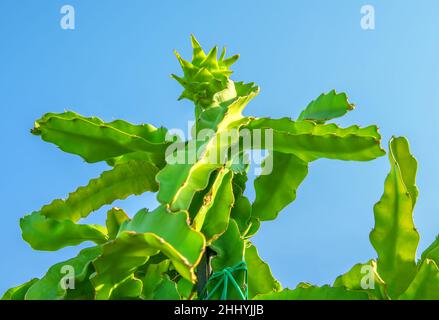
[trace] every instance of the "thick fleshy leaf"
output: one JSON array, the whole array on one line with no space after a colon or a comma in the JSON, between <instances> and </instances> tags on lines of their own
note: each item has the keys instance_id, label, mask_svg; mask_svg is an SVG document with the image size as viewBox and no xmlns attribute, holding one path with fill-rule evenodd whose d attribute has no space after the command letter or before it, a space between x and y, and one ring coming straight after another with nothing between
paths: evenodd
<instances>
[{"instance_id":1,"label":"thick fleshy leaf","mask_svg":"<svg viewBox=\"0 0 439 320\"><path fill-rule=\"evenodd\" d=\"M212 243L211 248L217 253L212 259L211 263L213 271L219 271L227 267L230 267L239 263L244 260L244 241L241 237L238 226L234 220L230 219L229 225L225 233L215 241Z\"/></svg>"},{"instance_id":2,"label":"thick fleshy leaf","mask_svg":"<svg viewBox=\"0 0 439 320\"><path fill-rule=\"evenodd\" d=\"M232 182L234 194L235 199L236 199L240 198L243 194L246 188L246 184L248 180L247 173L237 173L235 172Z\"/></svg>"},{"instance_id":3,"label":"thick fleshy leaf","mask_svg":"<svg viewBox=\"0 0 439 320\"><path fill-rule=\"evenodd\" d=\"M230 169L231 170L236 174L240 174L245 175L247 172L249 168L250 160L249 162L249 157L245 150L241 150L236 154L235 153L234 157L231 162Z\"/></svg>"},{"instance_id":4,"label":"thick fleshy leaf","mask_svg":"<svg viewBox=\"0 0 439 320\"><path fill-rule=\"evenodd\" d=\"M400 168L401 175L400 176L407 191L409 193L413 208L414 208L418 197L419 191L416 185L417 161L414 156L410 153L410 149L408 140L402 136L398 138L392 138L390 142L389 147L391 153L396 163L395 165Z\"/></svg>"},{"instance_id":5,"label":"thick fleshy leaf","mask_svg":"<svg viewBox=\"0 0 439 320\"><path fill-rule=\"evenodd\" d=\"M263 294L271 292L276 292L282 290L280 283L274 278L271 272L270 268L267 263L262 260L259 256L256 248L253 244L249 244L249 245L245 250L245 261L247 265L248 269L248 280L249 300L259 294Z\"/></svg>"},{"instance_id":6,"label":"thick fleshy leaf","mask_svg":"<svg viewBox=\"0 0 439 320\"><path fill-rule=\"evenodd\" d=\"M118 120L108 123L103 122L101 119L95 117L87 118L73 112L68 111L60 114L50 113L45 114L42 118L36 121L32 133L41 136L43 140L53 143L59 147L63 151L81 156L86 161L92 163L106 160L136 151L148 152L161 155L163 159L167 145L165 141L166 131L163 127L158 129L150 125L134 125L124 121Z\"/></svg>"},{"instance_id":7,"label":"thick fleshy leaf","mask_svg":"<svg viewBox=\"0 0 439 320\"><path fill-rule=\"evenodd\" d=\"M436 263L433 260L427 259L422 262L422 263L415 277L407 289L398 299L405 300L439 300L439 269Z\"/></svg>"},{"instance_id":8,"label":"thick fleshy leaf","mask_svg":"<svg viewBox=\"0 0 439 320\"><path fill-rule=\"evenodd\" d=\"M96 291L96 299L101 300L105 300L110 298L113 291L135 272L136 269L147 262L150 256L157 254L160 250L156 248L159 242L159 238L152 234L147 234L145 238L140 234L122 232L119 237L103 246L103 254L94 261L96 272L91 279Z\"/></svg>"},{"instance_id":9,"label":"thick fleshy leaf","mask_svg":"<svg viewBox=\"0 0 439 320\"><path fill-rule=\"evenodd\" d=\"M195 194L207 187L211 173L224 166L227 159L221 159L220 155L227 155L226 151L235 143L239 141L239 135L235 134L240 127L245 124L248 120L242 116L242 111L247 104L257 93L251 93L249 96L239 97L216 108L224 111L218 119L212 119L206 120L205 126L210 129L215 128L215 134L196 152L202 155L196 159L195 163L191 163L189 157L184 158L185 163L169 164L157 174L157 180L160 186L157 198L162 204L168 204L172 211L184 210L188 210ZM230 139L224 139L228 132L231 132ZM199 119L205 119L202 114ZM186 155L191 150L186 150ZM204 112L211 112L207 110Z\"/></svg>"},{"instance_id":10,"label":"thick fleshy leaf","mask_svg":"<svg viewBox=\"0 0 439 320\"><path fill-rule=\"evenodd\" d=\"M247 231L245 233L245 238L248 239L252 237L258 232L259 228L260 228L261 222L259 219L255 218L251 218L249 224Z\"/></svg>"},{"instance_id":11,"label":"thick fleshy leaf","mask_svg":"<svg viewBox=\"0 0 439 320\"><path fill-rule=\"evenodd\" d=\"M157 174L157 181L159 184L159 191L157 197L158 201L164 204L170 204L170 208L176 211L189 209L192 200L196 192L200 191L206 188L208 184L210 176L221 165L198 162L195 164L176 164L168 165L161 171Z\"/></svg>"},{"instance_id":12,"label":"thick fleshy leaf","mask_svg":"<svg viewBox=\"0 0 439 320\"><path fill-rule=\"evenodd\" d=\"M165 274L168 270L170 265L170 260L165 260L156 264L148 262L145 274L143 278L143 285L142 298L146 300L155 300L155 295L157 288L163 280Z\"/></svg>"},{"instance_id":13,"label":"thick fleshy leaf","mask_svg":"<svg viewBox=\"0 0 439 320\"><path fill-rule=\"evenodd\" d=\"M170 279L168 275L164 275L162 280L161 281L158 285L154 293L154 300L180 300L181 298L179 293L177 289L177 284Z\"/></svg>"},{"instance_id":14,"label":"thick fleshy leaf","mask_svg":"<svg viewBox=\"0 0 439 320\"><path fill-rule=\"evenodd\" d=\"M0 300L25 300L25 296L27 292L32 285L40 279L36 278L35 278L23 284L13 288L8 289L4 294Z\"/></svg>"},{"instance_id":15,"label":"thick fleshy leaf","mask_svg":"<svg viewBox=\"0 0 439 320\"><path fill-rule=\"evenodd\" d=\"M337 94L335 90L333 90L326 94L321 94L317 99L312 101L300 115L298 118L299 121L304 120L313 120L319 122L324 122L331 119L341 117L354 108L354 105L349 102L346 93L341 93Z\"/></svg>"},{"instance_id":16,"label":"thick fleshy leaf","mask_svg":"<svg viewBox=\"0 0 439 320\"><path fill-rule=\"evenodd\" d=\"M101 247L93 247L82 250L77 257L71 259L57 264L51 267L43 278L33 284L27 292L25 298L28 300L57 300L65 298L68 290L72 291L76 289L68 289L62 287L62 279L70 274L68 274L69 269L64 270L65 267L73 268L75 283L80 282L85 280L92 262L101 252Z\"/></svg>"},{"instance_id":17,"label":"thick fleshy leaf","mask_svg":"<svg viewBox=\"0 0 439 320\"><path fill-rule=\"evenodd\" d=\"M302 285L293 290L285 289L279 292L275 292L258 295L252 299L257 300L368 300L368 294L363 292L350 291L342 287L336 287L324 286L320 287L307 285Z\"/></svg>"},{"instance_id":18,"label":"thick fleshy leaf","mask_svg":"<svg viewBox=\"0 0 439 320\"><path fill-rule=\"evenodd\" d=\"M105 228L99 225L77 224L70 220L57 220L46 217L39 212L35 212L20 219L20 227L22 231L22 236L24 240L30 244L32 248L36 250L55 251L67 246L74 246L86 241L91 241L97 244L101 244L107 241L108 239Z\"/></svg>"},{"instance_id":19,"label":"thick fleshy leaf","mask_svg":"<svg viewBox=\"0 0 439 320\"><path fill-rule=\"evenodd\" d=\"M277 152L273 152L268 156L273 166L268 168L264 167L262 174L255 179L254 183L256 195L255 201L252 206L252 217L260 219L262 221L272 220L276 218L280 211L295 200L297 189L308 173L308 164L293 154L286 154ZM263 172L270 169L271 173Z\"/></svg>"},{"instance_id":20,"label":"thick fleshy leaf","mask_svg":"<svg viewBox=\"0 0 439 320\"><path fill-rule=\"evenodd\" d=\"M247 197L243 196L239 196L241 197L237 198L231 211L231 213L230 217L234 219L236 222L239 228L240 232L242 236L245 236L249 228L250 220L252 212L251 204Z\"/></svg>"},{"instance_id":21,"label":"thick fleshy leaf","mask_svg":"<svg viewBox=\"0 0 439 320\"><path fill-rule=\"evenodd\" d=\"M312 121L295 121L287 117L278 119L264 118L252 118L252 121L244 128L253 129L272 129L276 131L285 132L294 135L313 135L317 136L332 135L339 137L347 137L353 135L361 137L373 137L377 140L381 139L377 126L373 125L365 127L359 127L358 125L354 125L344 128L340 127L334 123L324 124L318 124Z\"/></svg>"},{"instance_id":22,"label":"thick fleshy leaf","mask_svg":"<svg viewBox=\"0 0 439 320\"><path fill-rule=\"evenodd\" d=\"M335 281L333 285L335 287L343 287L349 290L358 291L363 291L368 293L370 299L388 299L386 292L385 284L378 274L377 269L376 261L372 260L364 264L360 263L354 266L346 273L338 277Z\"/></svg>"},{"instance_id":23,"label":"thick fleshy leaf","mask_svg":"<svg viewBox=\"0 0 439 320\"><path fill-rule=\"evenodd\" d=\"M142 161L150 163L156 166L157 168L162 169L166 164L165 158L164 154L158 153L152 153L137 151L138 152L133 152L125 154L121 156L116 157L106 160L107 164L113 167L129 161Z\"/></svg>"},{"instance_id":24,"label":"thick fleshy leaf","mask_svg":"<svg viewBox=\"0 0 439 320\"><path fill-rule=\"evenodd\" d=\"M214 95L210 107L199 113L196 117L196 129L198 134L204 129L218 130L221 123L228 125L235 120L240 118L241 112L247 103L241 104L245 97L249 97L251 93L242 97L237 95L235 82L229 80L225 88ZM229 110L233 112L237 117L226 116ZM252 97L257 93L254 93L250 96Z\"/></svg>"},{"instance_id":25,"label":"thick fleshy leaf","mask_svg":"<svg viewBox=\"0 0 439 320\"><path fill-rule=\"evenodd\" d=\"M423 252L421 258L421 262L427 259L431 259L431 260L435 261L436 264L439 265L439 236L437 236L435 241Z\"/></svg>"},{"instance_id":26,"label":"thick fleshy leaf","mask_svg":"<svg viewBox=\"0 0 439 320\"><path fill-rule=\"evenodd\" d=\"M60 199L54 200L51 204L44 206L40 211L45 217L61 220L67 219L75 222L87 216L104 205L110 204L116 200L124 199L131 195L139 195L147 191L156 192L158 187L155 179L158 169L153 165L147 162L139 161L130 161L119 165L110 170L103 173L99 178L91 180L87 186L81 187L69 195L66 200Z\"/></svg>"},{"instance_id":27,"label":"thick fleshy leaf","mask_svg":"<svg viewBox=\"0 0 439 320\"><path fill-rule=\"evenodd\" d=\"M187 299L188 301L193 296L193 292L194 286L191 282L183 278L180 278L177 283L177 287L179 295L180 295L183 300Z\"/></svg>"},{"instance_id":28,"label":"thick fleshy leaf","mask_svg":"<svg viewBox=\"0 0 439 320\"><path fill-rule=\"evenodd\" d=\"M95 290L89 278L95 270L91 267L89 267L85 276L83 280L75 282L75 289L73 290L67 290L65 295L64 300L94 300L95 298Z\"/></svg>"},{"instance_id":29,"label":"thick fleshy leaf","mask_svg":"<svg viewBox=\"0 0 439 320\"><path fill-rule=\"evenodd\" d=\"M141 210L123 229L129 232L135 232L140 234L152 233L166 242L160 245L160 251L170 259L178 272L187 279L193 281L195 280L193 268L198 264L205 247L205 239L202 234L189 227L188 222L188 216L187 212L182 212L170 213L163 205L150 213L145 210Z\"/></svg>"},{"instance_id":30,"label":"thick fleshy leaf","mask_svg":"<svg viewBox=\"0 0 439 320\"><path fill-rule=\"evenodd\" d=\"M214 250L217 254L211 259L211 264L213 272L218 272L222 271L226 268L232 268L244 260L244 253L245 245L244 241L241 237L238 226L234 220L230 219L228 227L225 233L211 244L210 248ZM245 292L245 274L243 270L235 270L232 274L241 291ZM234 300L239 300L240 296L235 287L230 282L228 289L227 299ZM210 299L215 300L220 299L222 291L222 287L214 292ZM207 286L207 292L210 293L218 283L214 281Z\"/></svg>"},{"instance_id":31,"label":"thick fleshy leaf","mask_svg":"<svg viewBox=\"0 0 439 320\"><path fill-rule=\"evenodd\" d=\"M143 286L143 282L139 279L137 278L133 275L132 275L126 279L118 286L115 289L112 293L110 299L113 300L121 300L136 299L140 299L140 297L142 293Z\"/></svg>"},{"instance_id":32,"label":"thick fleshy leaf","mask_svg":"<svg viewBox=\"0 0 439 320\"><path fill-rule=\"evenodd\" d=\"M408 142L404 137L392 138L389 144L389 157L391 170L385 181L383 196L374 208L375 226L370 235L370 240L378 255L378 273L387 285L389 297L395 298L405 291L416 274L416 251L419 240L419 236L413 221L413 210L417 193L415 183L416 161L410 153Z\"/></svg>"},{"instance_id":33,"label":"thick fleshy leaf","mask_svg":"<svg viewBox=\"0 0 439 320\"><path fill-rule=\"evenodd\" d=\"M122 230L129 233L134 232L138 234L146 235L150 233L159 238L160 242L159 248L162 253L169 258L178 272L188 280L195 281L194 268L199 262L204 251L205 243L205 238L203 234L191 228L188 224L188 216L187 212L180 212L170 213L165 206L161 206L151 212L144 210L139 211L133 219L125 225Z\"/></svg>"},{"instance_id":34,"label":"thick fleshy leaf","mask_svg":"<svg viewBox=\"0 0 439 320\"><path fill-rule=\"evenodd\" d=\"M204 204L204 199L211 189L213 185L216 180L219 170L217 170L211 173L208 184L206 188L200 191L196 192L191 202L191 204L188 210L190 218L190 221L194 221L193 220L198 213L201 208Z\"/></svg>"},{"instance_id":35,"label":"thick fleshy leaf","mask_svg":"<svg viewBox=\"0 0 439 320\"><path fill-rule=\"evenodd\" d=\"M308 162L323 158L343 160L366 161L372 160L385 154L385 152L380 146L380 137L376 126L361 128L357 126L353 126L346 128L340 128L334 124L319 124L309 121L301 121L295 122L288 118L276 119L260 118L253 120L245 127L253 131L257 129L261 131L262 142L261 149L271 149L283 153L291 153L305 161ZM272 146L268 145L264 137L270 133L265 130L271 130L273 138Z\"/></svg>"},{"instance_id":36,"label":"thick fleshy leaf","mask_svg":"<svg viewBox=\"0 0 439 320\"><path fill-rule=\"evenodd\" d=\"M97 299L107 299L111 293L125 278L129 276L139 267L147 262L150 257L160 252L169 258L178 272L188 280L195 282L196 278L194 270L204 252L205 240L202 234L190 228L187 222L188 216L186 212L169 213L163 205L151 212L144 210L139 211L133 219L122 227L117 238L104 245L102 255L94 261L96 272L92 280L97 292Z\"/></svg>"},{"instance_id":37,"label":"thick fleshy leaf","mask_svg":"<svg viewBox=\"0 0 439 320\"><path fill-rule=\"evenodd\" d=\"M111 240L116 238L121 226L125 221L129 221L130 219L126 213L121 209L116 207L113 208L107 212L106 226L107 228L108 236Z\"/></svg>"},{"instance_id":38,"label":"thick fleshy leaf","mask_svg":"<svg viewBox=\"0 0 439 320\"><path fill-rule=\"evenodd\" d=\"M204 198L203 205L200 209L192 224L195 229L201 231L205 236L207 242L213 241L226 231L229 222L230 214L234 201L232 183L233 173L226 169L222 169L218 174L212 187Z\"/></svg>"}]
</instances>

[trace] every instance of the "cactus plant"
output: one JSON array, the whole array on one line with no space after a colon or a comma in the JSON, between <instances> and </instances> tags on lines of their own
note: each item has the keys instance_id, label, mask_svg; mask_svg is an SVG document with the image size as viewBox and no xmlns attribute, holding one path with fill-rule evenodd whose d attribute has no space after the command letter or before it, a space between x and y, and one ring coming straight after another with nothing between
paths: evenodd
<instances>
[{"instance_id":1,"label":"cactus plant","mask_svg":"<svg viewBox=\"0 0 439 320\"><path fill-rule=\"evenodd\" d=\"M419 240L419 234L414 225L413 212L418 195L416 184L417 161L410 152L408 140L403 137L394 138L389 141L389 158L391 169L385 181L383 194L379 202L374 205L375 226L370 235L370 240L377 253L377 259L372 259L365 263L356 264L346 273L338 277L332 286L317 287L306 283L301 283L293 290L287 289L277 292L272 292L258 295L255 299L331 299L414 300L439 300L439 238L423 252L420 259L416 261L416 253Z\"/></svg>"},{"instance_id":2,"label":"cactus plant","mask_svg":"<svg viewBox=\"0 0 439 320\"><path fill-rule=\"evenodd\" d=\"M289 118L274 119L244 116L242 110L260 91L254 83L233 82L231 67L238 59L238 54L226 59L224 48L218 59L216 47L206 53L192 35L193 58L189 62L176 53L183 71L183 76L172 75L184 88L180 98L193 101L195 121L191 139L176 141L165 128L157 128L148 124L135 125L122 120L107 122L95 117L85 117L73 112L49 113L36 121L32 133L68 152L79 156L89 163L106 162L110 169L68 195L67 199L58 199L21 219L20 224L23 238L33 249L53 251L91 241L95 245L82 250L76 257L55 265L40 279L36 278L6 292L2 299L253 299L350 298L424 297L426 278L436 276L435 247L428 249L419 268L414 262L414 250L419 238L411 223L411 214L417 195L415 180L416 162L409 154L405 140L395 139L390 143L392 171L386 182L386 193L375 210L376 226L371 235L371 240L379 255L378 260L369 262L378 275L376 291L357 289L358 266L337 280L333 287L316 287L303 283L296 290L283 289L271 273L269 266L259 257L257 249L251 240L263 222L275 219L281 210L295 200L297 190L307 175L309 163L322 158L349 161L369 161L386 154L380 145L381 137L376 126L360 127L355 125L344 128L328 122L355 108L345 94L333 91L320 95L301 112L296 120ZM158 207L150 211L143 208L131 217L121 209L115 207L108 211L105 225L80 224L80 220L103 206L145 192L157 193ZM256 197L252 204L244 194L249 166L246 149L269 150L261 172L254 182ZM65 266L73 267L74 274L68 279L62 271ZM246 134L251 137L251 145L245 144Z\"/></svg>"}]
</instances>

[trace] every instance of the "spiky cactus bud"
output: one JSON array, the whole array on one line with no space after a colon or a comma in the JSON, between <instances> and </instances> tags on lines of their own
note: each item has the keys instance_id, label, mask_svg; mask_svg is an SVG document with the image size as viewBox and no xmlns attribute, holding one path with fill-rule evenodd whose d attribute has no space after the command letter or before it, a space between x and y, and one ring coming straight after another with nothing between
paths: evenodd
<instances>
[{"instance_id":1,"label":"spiky cactus bud","mask_svg":"<svg viewBox=\"0 0 439 320\"><path fill-rule=\"evenodd\" d=\"M184 90L179 99L188 99L192 101L198 106L204 109L208 107L212 104L213 96L226 88L229 78L232 73L230 69L231 65L237 61L240 55L234 55L228 58L225 58L226 51L224 47L218 60L218 49L216 46L206 55L195 37L191 34L191 38L193 53L192 62L185 60L175 50L175 54L180 63L183 70L183 78L172 73L172 77L178 81L184 88Z\"/></svg>"}]
</instances>

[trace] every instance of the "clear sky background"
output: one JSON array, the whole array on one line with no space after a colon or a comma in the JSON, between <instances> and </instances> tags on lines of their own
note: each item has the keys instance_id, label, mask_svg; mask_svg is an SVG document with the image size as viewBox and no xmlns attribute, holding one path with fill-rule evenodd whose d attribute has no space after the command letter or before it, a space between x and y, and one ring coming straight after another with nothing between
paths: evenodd
<instances>
[{"instance_id":1,"label":"clear sky background","mask_svg":"<svg viewBox=\"0 0 439 320\"><path fill-rule=\"evenodd\" d=\"M20 218L54 199L63 197L107 168L104 164L87 164L79 157L64 153L29 133L34 121L46 112L61 112L68 108L86 116L96 115L107 121L120 118L136 123L143 122L185 129L194 114L189 101L176 102L182 88L168 74L181 72L172 50L177 48L185 58L190 56L189 34L194 33L207 49L215 44L226 45L230 53L241 53L241 58L235 66L234 80L253 81L261 86L261 94L246 108L246 114L276 117L296 117L307 104L321 93L334 89L346 91L357 109L336 122L344 126L377 124L382 134L384 147L392 135L406 135L419 162L418 181L420 195L415 212L415 221L421 236L420 249L424 249L439 232L438 110L439 102L439 2L435 0L386 0L218 1L143 1L137 0L49 1L1 0L0 5L0 43L1 173L0 292L35 277L41 277L52 264L74 256L80 248L67 248L57 252L34 252L21 238L18 222ZM298 191L297 200L281 213L277 220L263 224L254 240L263 258L271 265L273 273L285 286L294 287L300 281L322 284L329 283L356 263L376 257L367 237L373 226L373 205L381 197L385 177L389 169L387 157L366 163L320 160L310 164L310 174ZM155 195L146 194L116 203L132 215L142 207L155 208ZM361 7L366 4L374 4L376 12L376 30L367 32L360 28ZM67 3L76 8L76 30L60 29L60 8ZM106 207L87 221L104 221Z\"/></svg>"}]
</instances>

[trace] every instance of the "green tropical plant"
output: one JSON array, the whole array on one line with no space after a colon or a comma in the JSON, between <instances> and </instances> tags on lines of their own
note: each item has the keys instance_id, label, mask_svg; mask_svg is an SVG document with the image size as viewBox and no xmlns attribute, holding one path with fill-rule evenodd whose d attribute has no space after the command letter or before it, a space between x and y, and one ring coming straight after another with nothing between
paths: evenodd
<instances>
[{"instance_id":1,"label":"green tropical plant","mask_svg":"<svg viewBox=\"0 0 439 320\"><path fill-rule=\"evenodd\" d=\"M346 273L338 277L332 286L317 287L303 282L294 290L286 289L279 292L274 292L258 295L256 299L363 299L384 300L397 299L406 300L425 299L430 300L439 298L439 238L423 252L420 259L416 262L416 252L419 241L419 235L415 227L413 219L413 212L418 195L416 184L417 160L411 155L408 141L403 137L391 139L389 143L389 157L391 169L385 181L384 188L384 193L374 208L375 226L370 235L370 240L377 253L377 259L355 265Z\"/></svg>"},{"instance_id":2,"label":"green tropical plant","mask_svg":"<svg viewBox=\"0 0 439 320\"><path fill-rule=\"evenodd\" d=\"M256 84L231 81L231 65L238 59L237 55L226 58L224 48L218 59L216 46L207 55L192 36L193 57L190 63L176 54L183 70L183 76L171 75L185 88L180 98L192 100L196 108L193 139L170 141L167 129L146 124L136 125L120 120L107 123L95 117L84 117L73 112L49 113L36 121L32 133L70 153L78 155L89 163L104 161L112 168L65 198L56 200L19 220L23 238L36 250L53 251L91 241L95 246L81 250L76 257L55 265L40 279L34 279L6 292L2 299L200 299L284 298L291 299L316 298L365 298L424 297L425 286L432 284L428 277L435 277L437 251L435 245L425 252L419 267L413 262L418 236L412 225L411 214L417 195L415 180L416 162L408 155L408 148L401 139L392 140L390 147L392 171L386 182L385 195L375 210L376 224L371 240L379 255L378 260L369 262L379 276L374 290L358 290L359 265L338 279L333 286L317 287L302 283L296 290L283 289L272 275L269 267L260 257L251 239L264 221L274 220L282 209L295 200L297 189L307 175L309 163L322 158L342 160L369 161L386 154L380 145L381 137L376 126L361 128L355 125L345 128L325 122L344 115L354 108L345 94L333 91L321 95L307 106L296 120L289 118L274 119L245 116L241 112L260 91ZM108 211L105 226L78 223L82 219L103 206L145 192L156 192L160 205L152 211L143 208L131 218L119 207ZM267 149L269 153L261 173L254 181L256 196L252 204L244 194L249 167L244 150L233 146L244 146L244 132L263 137L258 143L252 143L249 149ZM73 267L74 275L66 281L65 266ZM183 155L184 162L171 162L176 154ZM219 154L219 161L208 161ZM188 161L195 151L195 161ZM207 129L211 134L202 136ZM75 289L68 287L73 282ZM267 139L271 135L272 145Z\"/></svg>"}]
</instances>

